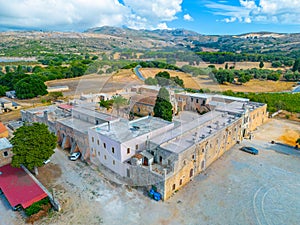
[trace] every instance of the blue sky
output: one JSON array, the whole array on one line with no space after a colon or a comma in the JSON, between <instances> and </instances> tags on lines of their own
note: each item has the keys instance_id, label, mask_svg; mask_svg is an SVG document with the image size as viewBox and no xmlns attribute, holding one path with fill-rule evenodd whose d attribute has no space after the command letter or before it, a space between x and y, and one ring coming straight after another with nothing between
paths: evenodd
<instances>
[{"instance_id":1,"label":"blue sky","mask_svg":"<svg viewBox=\"0 0 300 225\"><path fill-rule=\"evenodd\" d=\"M283 32L291 33L300 32L300 0L202 0L110 0L20 0L0 0L0 30L13 30L17 29L34 30L77 31L83 31L89 28L106 25L111 26L125 26L136 29L166 29L183 28L196 31L203 34L237 34L262 31Z\"/></svg>"}]
</instances>

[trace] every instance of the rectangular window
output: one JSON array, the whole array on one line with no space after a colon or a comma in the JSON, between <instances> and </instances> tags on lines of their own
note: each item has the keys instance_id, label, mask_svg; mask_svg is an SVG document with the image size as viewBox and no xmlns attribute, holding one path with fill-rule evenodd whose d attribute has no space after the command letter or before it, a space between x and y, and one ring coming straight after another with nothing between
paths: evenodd
<instances>
[{"instance_id":1,"label":"rectangular window","mask_svg":"<svg viewBox=\"0 0 300 225\"><path fill-rule=\"evenodd\" d=\"M97 140L97 144L99 145L99 140Z\"/></svg>"},{"instance_id":2,"label":"rectangular window","mask_svg":"<svg viewBox=\"0 0 300 225\"><path fill-rule=\"evenodd\" d=\"M4 153L3 151L3 156L6 157L8 156L8 152L6 150Z\"/></svg>"},{"instance_id":3,"label":"rectangular window","mask_svg":"<svg viewBox=\"0 0 300 225\"><path fill-rule=\"evenodd\" d=\"M138 145L136 145L136 150L138 150Z\"/></svg>"},{"instance_id":4,"label":"rectangular window","mask_svg":"<svg viewBox=\"0 0 300 225\"><path fill-rule=\"evenodd\" d=\"M130 171L131 170L127 169L127 177L130 177Z\"/></svg>"},{"instance_id":5,"label":"rectangular window","mask_svg":"<svg viewBox=\"0 0 300 225\"><path fill-rule=\"evenodd\" d=\"M104 156L104 160L108 159L107 158L105 154Z\"/></svg>"},{"instance_id":6,"label":"rectangular window","mask_svg":"<svg viewBox=\"0 0 300 225\"><path fill-rule=\"evenodd\" d=\"M180 179L180 181L179 185L182 185L182 179Z\"/></svg>"},{"instance_id":7,"label":"rectangular window","mask_svg":"<svg viewBox=\"0 0 300 225\"><path fill-rule=\"evenodd\" d=\"M127 148L127 154L130 154L130 148Z\"/></svg>"},{"instance_id":8,"label":"rectangular window","mask_svg":"<svg viewBox=\"0 0 300 225\"><path fill-rule=\"evenodd\" d=\"M175 183L174 185L173 183L172 190L174 191L176 187Z\"/></svg>"},{"instance_id":9,"label":"rectangular window","mask_svg":"<svg viewBox=\"0 0 300 225\"><path fill-rule=\"evenodd\" d=\"M100 150L98 153L98 156L100 156Z\"/></svg>"},{"instance_id":10,"label":"rectangular window","mask_svg":"<svg viewBox=\"0 0 300 225\"><path fill-rule=\"evenodd\" d=\"M103 146L106 150L106 143L103 143Z\"/></svg>"},{"instance_id":11,"label":"rectangular window","mask_svg":"<svg viewBox=\"0 0 300 225\"><path fill-rule=\"evenodd\" d=\"M115 165L115 160L113 160L113 165Z\"/></svg>"},{"instance_id":12,"label":"rectangular window","mask_svg":"<svg viewBox=\"0 0 300 225\"><path fill-rule=\"evenodd\" d=\"M191 102L193 102L193 98L191 98Z\"/></svg>"},{"instance_id":13,"label":"rectangular window","mask_svg":"<svg viewBox=\"0 0 300 225\"><path fill-rule=\"evenodd\" d=\"M114 147L112 147L112 148L112 152L114 155L115 151Z\"/></svg>"},{"instance_id":14,"label":"rectangular window","mask_svg":"<svg viewBox=\"0 0 300 225\"><path fill-rule=\"evenodd\" d=\"M92 137L92 142L94 142L94 137Z\"/></svg>"},{"instance_id":15,"label":"rectangular window","mask_svg":"<svg viewBox=\"0 0 300 225\"><path fill-rule=\"evenodd\" d=\"M199 99L196 99L196 103L199 103Z\"/></svg>"}]
</instances>

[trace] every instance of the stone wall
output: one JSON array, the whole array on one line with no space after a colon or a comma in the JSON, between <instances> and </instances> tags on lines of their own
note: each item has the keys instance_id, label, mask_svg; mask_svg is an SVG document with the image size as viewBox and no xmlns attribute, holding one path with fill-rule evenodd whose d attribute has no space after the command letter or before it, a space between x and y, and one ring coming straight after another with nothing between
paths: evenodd
<instances>
[{"instance_id":1,"label":"stone wall","mask_svg":"<svg viewBox=\"0 0 300 225\"><path fill-rule=\"evenodd\" d=\"M250 112L249 119L249 131L253 131L258 127L260 126L267 121L268 117L267 109L267 105L263 105L263 106L257 108Z\"/></svg>"},{"instance_id":2,"label":"stone wall","mask_svg":"<svg viewBox=\"0 0 300 225\"><path fill-rule=\"evenodd\" d=\"M164 199L167 199L172 196L173 193L180 189L190 181L196 175L202 172L215 161L227 151L233 147L236 143L242 139L241 131L242 127L242 117L228 126L205 139L179 154L179 158L174 165L174 169L173 173L168 175L165 181Z\"/></svg>"}]
</instances>

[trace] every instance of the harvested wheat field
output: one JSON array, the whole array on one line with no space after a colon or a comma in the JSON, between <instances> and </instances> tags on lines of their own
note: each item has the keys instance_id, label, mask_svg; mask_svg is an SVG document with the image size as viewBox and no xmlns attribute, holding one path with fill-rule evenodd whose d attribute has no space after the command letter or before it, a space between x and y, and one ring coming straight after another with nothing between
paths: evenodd
<instances>
[{"instance_id":1,"label":"harvested wheat field","mask_svg":"<svg viewBox=\"0 0 300 225\"><path fill-rule=\"evenodd\" d=\"M213 91L220 91L231 90L235 92L276 92L291 91L295 83L291 82L278 81L262 80L256 80L254 79L242 85L230 84L225 84L221 85L216 82L215 82L205 75L201 76L199 76L199 85L203 88L207 88Z\"/></svg>"},{"instance_id":2,"label":"harvested wheat field","mask_svg":"<svg viewBox=\"0 0 300 225\"><path fill-rule=\"evenodd\" d=\"M189 74L182 72L175 71L171 70L162 69L152 68L144 68L140 69L140 71L145 78L152 77L153 77L158 73L162 71L166 71L170 73L171 77L173 77L177 76L183 80L186 88L198 89L202 88L199 84L199 78L193 77Z\"/></svg>"},{"instance_id":3,"label":"harvested wheat field","mask_svg":"<svg viewBox=\"0 0 300 225\"><path fill-rule=\"evenodd\" d=\"M143 82L138 79L131 70L121 70L117 73L112 75L103 75L93 74L87 75L80 77L68 79L55 80L46 82L47 87L56 86L67 85L70 91L64 92L64 96L73 96L78 97L82 93L88 94L88 93L111 92L133 86L131 85L143 84Z\"/></svg>"}]
</instances>

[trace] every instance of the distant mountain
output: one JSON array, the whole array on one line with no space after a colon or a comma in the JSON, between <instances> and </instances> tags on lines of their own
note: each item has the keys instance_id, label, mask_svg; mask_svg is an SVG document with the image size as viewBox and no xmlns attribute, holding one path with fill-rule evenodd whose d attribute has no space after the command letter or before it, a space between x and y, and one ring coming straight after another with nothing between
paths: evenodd
<instances>
[{"instance_id":1,"label":"distant mountain","mask_svg":"<svg viewBox=\"0 0 300 225\"><path fill-rule=\"evenodd\" d=\"M0 54L7 55L34 55L36 51L41 52L48 52L49 50L59 53L73 53L80 54L83 52L101 53L106 52L123 52L127 53L132 51L139 52L149 51L174 52L178 51L197 52L205 51L208 52L234 52L267 54L272 53L289 55L295 58L300 54L300 34L290 34L266 32L259 32L236 35L205 35L184 29L162 30L136 30L124 27L114 27L104 26L89 29L82 33L70 32L47 32L25 31L13 32L15 31L0 32L0 39L2 42L2 48L0 45ZM18 48L15 50L15 43L18 43Z\"/></svg>"},{"instance_id":2,"label":"distant mountain","mask_svg":"<svg viewBox=\"0 0 300 225\"><path fill-rule=\"evenodd\" d=\"M110 35L123 36L125 35L130 36L135 36L139 35L146 36L150 34L161 35L176 36L181 37L196 36L200 36L200 34L196 32L183 29L167 29L147 30L137 30L129 28L122 28L116 27L105 26L101 27L98 27L89 29L84 32L85 33L97 33Z\"/></svg>"},{"instance_id":3,"label":"distant mountain","mask_svg":"<svg viewBox=\"0 0 300 225\"><path fill-rule=\"evenodd\" d=\"M196 51L220 51L237 52L260 53L286 52L289 51L300 50L300 34L290 34L266 32L257 32L238 35L203 35L196 32L183 29L163 30L136 30L128 28L121 28L105 26L104 27L92 28L84 32L86 33L93 34L100 34L114 36L131 40L134 42L138 40L157 41L165 42L164 46L176 46L185 48Z\"/></svg>"}]
</instances>

